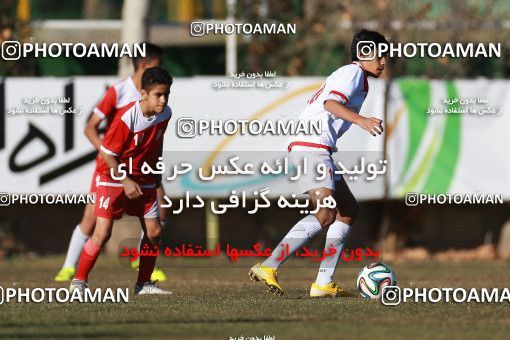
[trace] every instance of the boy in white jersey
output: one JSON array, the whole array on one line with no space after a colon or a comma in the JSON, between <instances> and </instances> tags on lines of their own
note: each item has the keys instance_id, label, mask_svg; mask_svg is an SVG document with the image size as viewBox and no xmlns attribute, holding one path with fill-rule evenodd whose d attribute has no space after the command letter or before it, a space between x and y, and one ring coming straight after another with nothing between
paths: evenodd
<instances>
[{"instance_id":1,"label":"boy in white jersey","mask_svg":"<svg viewBox=\"0 0 510 340\"><path fill-rule=\"evenodd\" d=\"M146 69L161 65L163 53L162 48L152 43L144 42L146 54L145 57L132 58L135 71L133 75L122 80L109 87L101 100L94 109L92 114L88 121L84 131L86 136L98 151L101 144L101 139L98 129L101 122L106 120L105 133L111 125L119 109L134 101L142 99L140 91L142 75ZM80 222L74 229L63 266L54 278L56 282L67 281L73 278L83 246L93 233L96 222L96 218L94 215L94 204L87 204ZM93 175L90 192L95 195L97 187L97 180L99 176L97 170L97 164L100 159L99 153L96 159L96 168ZM156 268L152 275L152 280L165 281L167 277L161 269ZM160 204L164 202L163 198L165 194L161 185L157 190L158 197ZM165 222L166 213L165 209L160 208L159 215L163 226ZM137 268L138 261L135 262L135 268Z\"/></svg>"},{"instance_id":2,"label":"boy in white jersey","mask_svg":"<svg viewBox=\"0 0 510 340\"><path fill-rule=\"evenodd\" d=\"M292 158L296 164L301 164L301 158L306 157L312 171L308 170L308 176L301 177L298 181L301 192L307 192L315 208L318 202L330 196L336 200L336 208L321 207L315 215L309 215L300 220L288 233L264 262L257 264L250 269L249 275L252 280L264 282L270 291L278 295L283 295L283 290L278 281L278 267L292 254L311 240L324 228L328 228L325 246L328 250L332 247L336 248L334 254L325 258L321 263L318 275L310 290L310 297L343 296L351 295L333 282L333 275L353 222L358 212L358 204L341 175L335 174L336 168L330 154L336 151L336 142L352 124L359 126L374 136L383 133L382 120L377 118L360 116L359 112L368 92L368 76L377 78L381 75L386 63L385 56L378 56L376 50L370 50L370 46L378 46L389 43L380 33L363 29L354 35L351 47L352 64L341 67L329 76L319 90L311 97L299 119L310 121L322 121L322 133L314 136L297 135L290 138L288 149ZM330 175L321 180L316 180L317 175L316 164L322 164Z\"/></svg>"}]
</instances>

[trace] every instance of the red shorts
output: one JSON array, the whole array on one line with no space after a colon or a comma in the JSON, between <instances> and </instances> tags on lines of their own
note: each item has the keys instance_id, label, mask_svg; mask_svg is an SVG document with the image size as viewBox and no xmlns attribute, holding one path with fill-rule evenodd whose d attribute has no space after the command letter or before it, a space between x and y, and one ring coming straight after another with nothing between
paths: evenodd
<instances>
[{"instance_id":1,"label":"red shorts","mask_svg":"<svg viewBox=\"0 0 510 340\"><path fill-rule=\"evenodd\" d=\"M97 167L96 167L93 174L92 181L90 189L90 193L96 193L97 187L97 182L99 181L100 177L98 172L97 171Z\"/></svg>"},{"instance_id":2,"label":"red shorts","mask_svg":"<svg viewBox=\"0 0 510 340\"><path fill-rule=\"evenodd\" d=\"M109 178L107 180L104 175L100 175L100 179L97 183L95 206L94 212L95 216L111 219L120 219L125 211L129 215L147 218L159 218L157 195L155 186L153 184L151 187L141 186L143 195L135 199L128 199L124 192L124 186L120 183L108 182Z\"/></svg>"}]
</instances>

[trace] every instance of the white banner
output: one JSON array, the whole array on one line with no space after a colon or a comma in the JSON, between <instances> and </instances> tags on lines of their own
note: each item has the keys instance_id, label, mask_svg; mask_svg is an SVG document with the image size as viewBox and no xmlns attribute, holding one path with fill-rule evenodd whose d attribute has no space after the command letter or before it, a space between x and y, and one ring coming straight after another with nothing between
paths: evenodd
<instances>
[{"instance_id":1,"label":"white banner","mask_svg":"<svg viewBox=\"0 0 510 340\"><path fill-rule=\"evenodd\" d=\"M388 156L383 156L383 136L374 137L355 125L340 139L335 159L343 162L347 170L344 177L358 199L378 199L384 196L384 175L368 182L366 172L369 164L386 159L392 197L402 197L406 192L499 193L510 198L509 172L510 162L504 155L506 128L510 123L506 114L510 105L508 81L468 80L450 82L402 79L393 83L388 108ZM272 196L297 192L296 184L277 176L227 177L208 182L197 179L198 169L227 164L229 158L239 156L239 164L249 161L259 165L264 161L273 161L286 155L287 139L285 135L221 135L210 128L188 139L178 135L179 122L200 125L200 120L205 121L295 121L308 100L321 85L323 78L285 78L258 80L244 80L244 84L225 77L175 78L169 101L174 113L165 135L164 156L167 167L166 175L171 175L174 166L187 161L193 165L195 175L185 174L163 184L170 197L180 197L187 191L211 197L226 197L233 190L258 190L269 186ZM117 80L110 77L78 77L72 78L6 78L0 88L4 105L0 133L1 192L32 193L86 193L90 186L94 164L94 150L83 133L87 117L108 86ZM370 91L362 110L361 115L383 118L384 80L370 80Z\"/></svg>"}]
</instances>

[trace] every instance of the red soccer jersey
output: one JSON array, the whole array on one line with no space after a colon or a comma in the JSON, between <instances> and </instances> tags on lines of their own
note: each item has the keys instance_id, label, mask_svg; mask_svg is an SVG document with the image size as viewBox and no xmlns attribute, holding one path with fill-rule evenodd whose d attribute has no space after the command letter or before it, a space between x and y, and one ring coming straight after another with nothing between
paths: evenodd
<instances>
[{"instance_id":1,"label":"red soccer jersey","mask_svg":"<svg viewBox=\"0 0 510 340\"><path fill-rule=\"evenodd\" d=\"M119 164L126 164L125 170L129 171L129 160L132 159L132 169L127 175L140 185L154 185L157 175L149 174L144 174L140 171L145 161L152 169L156 170L156 164L161 155L163 143L163 136L172 113L171 108L168 106L160 113L150 117L143 116L139 100L122 107L115 115L116 117L111 126L106 133L100 148L104 152L117 158ZM118 182L111 178L110 169L101 157L98 164L98 171L109 178L112 183Z\"/></svg>"},{"instance_id":2,"label":"red soccer jersey","mask_svg":"<svg viewBox=\"0 0 510 340\"><path fill-rule=\"evenodd\" d=\"M93 112L102 119L106 119L107 125L107 129L113 121L116 112L121 108L134 101L141 99L140 91L137 89L131 77L127 77L109 87L101 100L94 109Z\"/></svg>"},{"instance_id":3,"label":"red soccer jersey","mask_svg":"<svg viewBox=\"0 0 510 340\"><path fill-rule=\"evenodd\" d=\"M131 77L128 77L121 80L109 87L100 102L96 106L93 111L97 116L106 121L105 131L108 130L114 120L116 115L120 110L123 107L134 101L142 99L140 91L136 87ZM96 158L96 167L101 157L99 153Z\"/></svg>"}]
</instances>

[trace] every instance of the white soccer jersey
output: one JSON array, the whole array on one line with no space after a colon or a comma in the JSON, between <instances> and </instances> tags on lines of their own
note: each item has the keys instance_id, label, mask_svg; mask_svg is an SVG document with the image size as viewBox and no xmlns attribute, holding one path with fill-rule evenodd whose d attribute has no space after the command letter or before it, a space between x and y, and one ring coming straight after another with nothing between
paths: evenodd
<instances>
[{"instance_id":1,"label":"white soccer jersey","mask_svg":"<svg viewBox=\"0 0 510 340\"><path fill-rule=\"evenodd\" d=\"M353 63L342 67L338 69L328 77L323 85L312 97L308 102L306 107L302 112L299 119L309 121L322 121L322 130L320 135L307 135L301 134L292 136L289 140L289 151L295 146L311 147L321 149L325 149L332 153L336 148L336 141L340 137L348 130L352 123L338 118L323 107L326 100L334 100L340 102L353 112L359 113L359 112L368 92L368 82L366 72L358 61Z\"/></svg>"}]
</instances>

